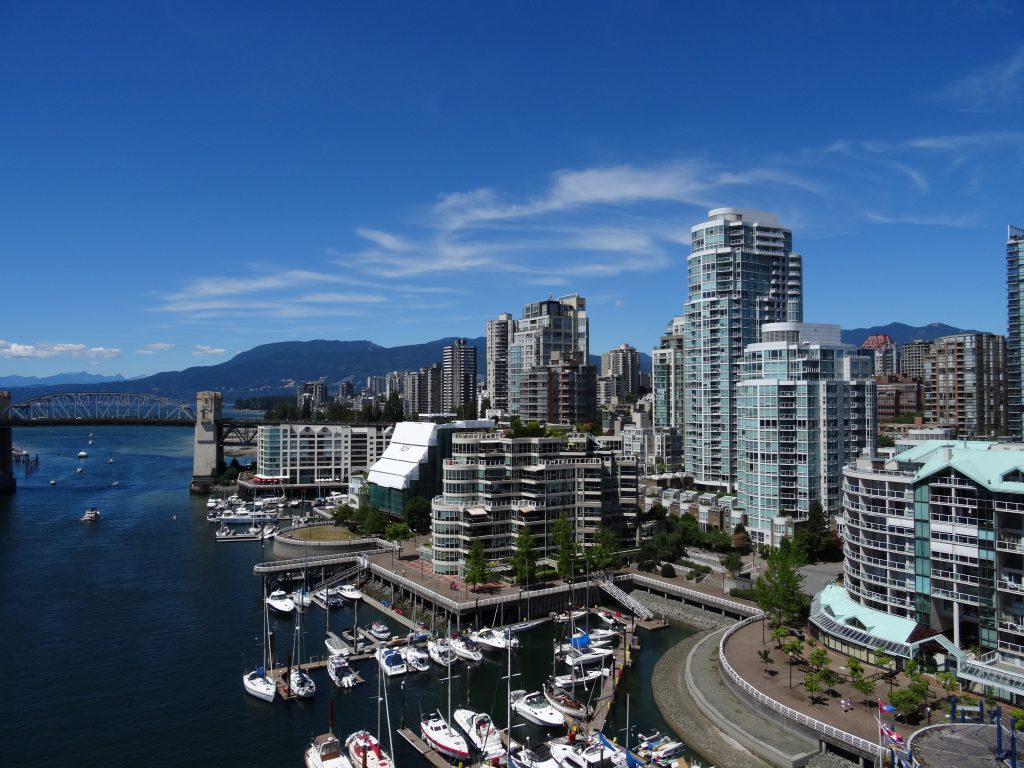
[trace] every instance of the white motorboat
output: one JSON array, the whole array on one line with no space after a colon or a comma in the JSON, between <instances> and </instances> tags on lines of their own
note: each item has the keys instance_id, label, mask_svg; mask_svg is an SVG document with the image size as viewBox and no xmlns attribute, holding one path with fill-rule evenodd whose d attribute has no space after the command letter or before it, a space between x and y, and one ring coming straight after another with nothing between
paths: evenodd
<instances>
[{"instance_id":1,"label":"white motorboat","mask_svg":"<svg viewBox=\"0 0 1024 768\"><path fill-rule=\"evenodd\" d=\"M596 643L601 642L610 642L622 637L621 631L602 627L597 627L586 630L586 632L591 638L592 642Z\"/></svg>"},{"instance_id":2,"label":"white motorboat","mask_svg":"<svg viewBox=\"0 0 1024 768\"><path fill-rule=\"evenodd\" d=\"M557 743L551 744L550 749L552 756L561 768L626 768L627 763L625 751L617 748L598 734L598 738L593 740L574 743Z\"/></svg>"},{"instance_id":3,"label":"white motorboat","mask_svg":"<svg viewBox=\"0 0 1024 768\"><path fill-rule=\"evenodd\" d=\"M330 608L340 608L343 604L342 598L332 590L325 588L316 591L313 596L320 601L324 605Z\"/></svg>"},{"instance_id":4,"label":"white motorboat","mask_svg":"<svg viewBox=\"0 0 1024 768\"><path fill-rule=\"evenodd\" d=\"M94 507L90 507L85 510L83 515L81 516L80 521L85 522L90 522L100 520L102 516L98 508Z\"/></svg>"},{"instance_id":5,"label":"white motorboat","mask_svg":"<svg viewBox=\"0 0 1024 768\"><path fill-rule=\"evenodd\" d=\"M687 752L687 747L682 741L670 741L657 745L651 751L651 758L653 762L661 766L669 766L674 759Z\"/></svg>"},{"instance_id":6,"label":"white motorboat","mask_svg":"<svg viewBox=\"0 0 1024 768\"><path fill-rule=\"evenodd\" d=\"M573 649L581 650L600 654L606 657L614 656L614 649L610 647L608 641L598 641L600 642L590 643L578 646L568 643L561 644L558 648L559 652L566 653Z\"/></svg>"},{"instance_id":7,"label":"white motorboat","mask_svg":"<svg viewBox=\"0 0 1024 768\"><path fill-rule=\"evenodd\" d=\"M551 706L565 715L581 720L589 720L593 714L593 708L581 702L565 691L549 682L545 682L542 687L543 696Z\"/></svg>"},{"instance_id":8,"label":"white motorboat","mask_svg":"<svg viewBox=\"0 0 1024 768\"><path fill-rule=\"evenodd\" d=\"M450 640L450 644L457 656L468 661L481 661L483 658L483 654L475 642L470 637L455 637Z\"/></svg>"},{"instance_id":9,"label":"white motorboat","mask_svg":"<svg viewBox=\"0 0 1024 768\"><path fill-rule=\"evenodd\" d=\"M391 759L381 747L377 738L366 731L357 731L346 738L345 744L351 761L355 768L391 768Z\"/></svg>"},{"instance_id":10,"label":"white motorboat","mask_svg":"<svg viewBox=\"0 0 1024 768\"><path fill-rule=\"evenodd\" d=\"M603 663L614 652L609 649L598 648L586 650L571 647L560 655L565 664L572 666Z\"/></svg>"},{"instance_id":11,"label":"white motorboat","mask_svg":"<svg viewBox=\"0 0 1024 768\"><path fill-rule=\"evenodd\" d=\"M509 625L508 629L514 634L528 630L552 620L550 616L524 621Z\"/></svg>"},{"instance_id":12,"label":"white motorboat","mask_svg":"<svg viewBox=\"0 0 1024 768\"><path fill-rule=\"evenodd\" d=\"M583 686L598 680L608 675L610 671L606 668L597 668L585 669L581 666L574 665L572 671L569 675L558 675L553 677L554 684L560 688L567 689Z\"/></svg>"},{"instance_id":13,"label":"white motorboat","mask_svg":"<svg viewBox=\"0 0 1024 768\"><path fill-rule=\"evenodd\" d=\"M291 613L295 611L295 605L291 598L287 595L284 590L279 589L271 592L266 599L267 605L273 610L283 613Z\"/></svg>"},{"instance_id":14,"label":"white motorboat","mask_svg":"<svg viewBox=\"0 0 1024 768\"><path fill-rule=\"evenodd\" d=\"M508 755L508 765L512 768L559 768L558 764L552 756L548 744L545 742L532 746L512 742Z\"/></svg>"},{"instance_id":15,"label":"white motorboat","mask_svg":"<svg viewBox=\"0 0 1024 768\"><path fill-rule=\"evenodd\" d=\"M262 531L262 538L266 540L274 538L277 532L278 528L277 524L268 523L263 526Z\"/></svg>"},{"instance_id":16,"label":"white motorboat","mask_svg":"<svg viewBox=\"0 0 1024 768\"><path fill-rule=\"evenodd\" d=\"M520 644L519 639L511 635L510 631L506 629L483 628L475 632L470 632L470 638L485 649L504 651L510 646L513 648L518 648Z\"/></svg>"},{"instance_id":17,"label":"white motorboat","mask_svg":"<svg viewBox=\"0 0 1024 768\"><path fill-rule=\"evenodd\" d=\"M540 726L553 728L565 726L565 719L562 713L557 710L548 703L541 692L527 692L523 689L511 692L511 708L523 718Z\"/></svg>"},{"instance_id":18,"label":"white motorboat","mask_svg":"<svg viewBox=\"0 0 1024 768\"><path fill-rule=\"evenodd\" d=\"M409 671L423 672L428 671L430 667L430 657L428 653L411 644L400 650L407 667Z\"/></svg>"},{"instance_id":19,"label":"white motorboat","mask_svg":"<svg viewBox=\"0 0 1024 768\"><path fill-rule=\"evenodd\" d=\"M303 587L292 592L290 596L296 608L302 610L309 607L311 605L312 597L307 587Z\"/></svg>"},{"instance_id":20,"label":"white motorboat","mask_svg":"<svg viewBox=\"0 0 1024 768\"><path fill-rule=\"evenodd\" d=\"M505 754L505 749L501 739L500 732L495 727L489 714L477 712L467 709L456 709L453 714L453 719L466 735L469 741L477 751L481 753L482 761L486 762Z\"/></svg>"},{"instance_id":21,"label":"white motorboat","mask_svg":"<svg viewBox=\"0 0 1024 768\"><path fill-rule=\"evenodd\" d=\"M407 673L407 668L405 660L400 650L396 648L382 648L377 649L374 655L384 674L389 677L401 675Z\"/></svg>"},{"instance_id":22,"label":"white motorboat","mask_svg":"<svg viewBox=\"0 0 1024 768\"><path fill-rule=\"evenodd\" d=\"M390 639L392 635L391 630L382 621L376 620L372 622L372 623L368 631L375 639L382 641L386 641Z\"/></svg>"},{"instance_id":23,"label":"white motorboat","mask_svg":"<svg viewBox=\"0 0 1024 768\"><path fill-rule=\"evenodd\" d=\"M558 613L553 616L553 620L557 623L575 622L578 619L585 617L588 612L584 607L580 609L574 609L571 611L565 611Z\"/></svg>"},{"instance_id":24,"label":"white motorboat","mask_svg":"<svg viewBox=\"0 0 1024 768\"><path fill-rule=\"evenodd\" d=\"M447 667L450 663L454 663L458 657L454 649L447 638L441 638L428 640L427 644L428 654L433 661L442 666Z\"/></svg>"},{"instance_id":25,"label":"white motorboat","mask_svg":"<svg viewBox=\"0 0 1024 768\"><path fill-rule=\"evenodd\" d=\"M598 618L608 626L621 628L625 626L625 622L621 617L610 611L598 611L597 614Z\"/></svg>"},{"instance_id":26,"label":"white motorboat","mask_svg":"<svg viewBox=\"0 0 1024 768\"><path fill-rule=\"evenodd\" d=\"M261 526L270 523L274 523L278 520L275 512L260 512L252 510L241 509L230 511L226 510L222 512L219 519L222 523L244 525L252 525L257 524Z\"/></svg>"},{"instance_id":27,"label":"white motorboat","mask_svg":"<svg viewBox=\"0 0 1024 768\"><path fill-rule=\"evenodd\" d=\"M307 672L299 666L292 668L289 677L289 688L295 695L301 698L310 698L314 696L316 688L314 682Z\"/></svg>"},{"instance_id":28,"label":"white motorboat","mask_svg":"<svg viewBox=\"0 0 1024 768\"><path fill-rule=\"evenodd\" d=\"M216 509L217 505L217 499L214 497L209 497L206 504L207 509Z\"/></svg>"},{"instance_id":29,"label":"white motorboat","mask_svg":"<svg viewBox=\"0 0 1024 768\"><path fill-rule=\"evenodd\" d=\"M351 653L351 650L347 644L340 638L331 634L325 640L325 644L330 656L338 655L347 656Z\"/></svg>"},{"instance_id":30,"label":"white motorboat","mask_svg":"<svg viewBox=\"0 0 1024 768\"><path fill-rule=\"evenodd\" d=\"M82 459L88 458L88 453L83 450L79 452L78 451L77 458Z\"/></svg>"},{"instance_id":31,"label":"white motorboat","mask_svg":"<svg viewBox=\"0 0 1024 768\"><path fill-rule=\"evenodd\" d=\"M424 740L438 752L458 760L467 761L469 756L469 747L464 736L449 724L439 712L421 720L421 734Z\"/></svg>"},{"instance_id":32,"label":"white motorboat","mask_svg":"<svg viewBox=\"0 0 1024 768\"><path fill-rule=\"evenodd\" d=\"M338 688L353 688L359 681L359 679L343 654L329 656L327 667L329 677L335 684Z\"/></svg>"},{"instance_id":33,"label":"white motorboat","mask_svg":"<svg viewBox=\"0 0 1024 768\"><path fill-rule=\"evenodd\" d=\"M354 768L337 737L332 732L316 736L311 744L304 753L304 761L306 768Z\"/></svg>"},{"instance_id":34,"label":"white motorboat","mask_svg":"<svg viewBox=\"0 0 1024 768\"><path fill-rule=\"evenodd\" d=\"M363 596L361 592L354 586L350 584L342 584L336 588L337 592L344 598L350 600L361 600Z\"/></svg>"}]
</instances>

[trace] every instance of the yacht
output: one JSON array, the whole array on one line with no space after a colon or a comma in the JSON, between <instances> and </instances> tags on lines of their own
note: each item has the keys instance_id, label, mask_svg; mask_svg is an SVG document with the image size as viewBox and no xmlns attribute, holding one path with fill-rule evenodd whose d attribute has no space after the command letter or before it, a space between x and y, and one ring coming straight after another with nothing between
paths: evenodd
<instances>
[{"instance_id":1,"label":"yacht","mask_svg":"<svg viewBox=\"0 0 1024 768\"><path fill-rule=\"evenodd\" d=\"M86 522L96 521L101 519L101 514L98 508L94 507L88 507L85 511L80 520Z\"/></svg>"},{"instance_id":2,"label":"yacht","mask_svg":"<svg viewBox=\"0 0 1024 768\"><path fill-rule=\"evenodd\" d=\"M557 623L564 623L580 619L587 615L587 609L574 609L571 611L565 611L558 613L553 616L553 620Z\"/></svg>"},{"instance_id":3,"label":"yacht","mask_svg":"<svg viewBox=\"0 0 1024 768\"><path fill-rule=\"evenodd\" d=\"M389 677L404 674L408 671L405 660L400 650L396 648L382 648L377 649L374 655L384 674Z\"/></svg>"},{"instance_id":4,"label":"yacht","mask_svg":"<svg viewBox=\"0 0 1024 768\"><path fill-rule=\"evenodd\" d=\"M375 639L382 641L386 641L391 638L392 634L389 628L382 621L376 620L372 622L372 623L368 631Z\"/></svg>"},{"instance_id":5,"label":"yacht","mask_svg":"<svg viewBox=\"0 0 1024 768\"><path fill-rule=\"evenodd\" d=\"M311 595L307 586L296 590L291 593L291 598L297 609L302 610L309 607L311 603Z\"/></svg>"},{"instance_id":6,"label":"yacht","mask_svg":"<svg viewBox=\"0 0 1024 768\"><path fill-rule=\"evenodd\" d=\"M377 739L366 731L358 731L348 736L345 742L352 764L357 768L390 768L391 761L388 755L381 747Z\"/></svg>"},{"instance_id":7,"label":"yacht","mask_svg":"<svg viewBox=\"0 0 1024 768\"><path fill-rule=\"evenodd\" d=\"M432 660L440 666L447 667L450 663L454 663L458 657L453 647L449 642L447 638L441 638L428 640L427 644L428 654Z\"/></svg>"},{"instance_id":8,"label":"yacht","mask_svg":"<svg viewBox=\"0 0 1024 768\"><path fill-rule=\"evenodd\" d=\"M351 650L344 640L334 635L329 635L325 640L325 645L330 655L339 655L348 656L351 652Z\"/></svg>"},{"instance_id":9,"label":"yacht","mask_svg":"<svg viewBox=\"0 0 1024 768\"><path fill-rule=\"evenodd\" d=\"M585 669L581 666L574 665L570 674L566 675L558 675L552 678L555 685L564 689L571 689L577 687L586 685L608 675L610 671L606 668L597 668Z\"/></svg>"},{"instance_id":10,"label":"yacht","mask_svg":"<svg viewBox=\"0 0 1024 768\"><path fill-rule=\"evenodd\" d=\"M338 654L329 657L327 667L328 675L338 688L352 688L360 681L344 655Z\"/></svg>"},{"instance_id":11,"label":"yacht","mask_svg":"<svg viewBox=\"0 0 1024 768\"><path fill-rule=\"evenodd\" d=\"M316 736L311 744L304 753L304 761L306 768L355 768L345 753L339 740L332 732Z\"/></svg>"},{"instance_id":12,"label":"yacht","mask_svg":"<svg viewBox=\"0 0 1024 768\"><path fill-rule=\"evenodd\" d=\"M440 713L436 713L421 720L421 734L426 742L437 751L454 759L462 761L468 761L469 755L469 747L464 736L453 728Z\"/></svg>"},{"instance_id":13,"label":"yacht","mask_svg":"<svg viewBox=\"0 0 1024 768\"><path fill-rule=\"evenodd\" d=\"M305 670L298 666L292 668L289 677L289 687L294 694L301 698L310 698L314 696L316 688L313 680Z\"/></svg>"},{"instance_id":14,"label":"yacht","mask_svg":"<svg viewBox=\"0 0 1024 768\"><path fill-rule=\"evenodd\" d=\"M272 609L282 613L292 613L295 609L295 604L283 589L273 590L266 599L267 605Z\"/></svg>"},{"instance_id":15,"label":"yacht","mask_svg":"<svg viewBox=\"0 0 1024 768\"><path fill-rule=\"evenodd\" d=\"M540 726L554 728L566 725L563 714L548 704L541 692L528 692L524 690L519 690L511 692L511 709L525 719Z\"/></svg>"},{"instance_id":16,"label":"yacht","mask_svg":"<svg viewBox=\"0 0 1024 768\"><path fill-rule=\"evenodd\" d=\"M551 745L551 752L552 756L561 768L626 768L627 763L625 752L617 748L605 739L601 739L599 734L598 738L589 742L569 743L556 743Z\"/></svg>"},{"instance_id":17,"label":"yacht","mask_svg":"<svg viewBox=\"0 0 1024 768\"><path fill-rule=\"evenodd\" d=\"M552 756L548 744L544 742L533 746L520 744L513 741L508 752L508 764L510 768L560 768Z\"/></svg>"},{"instance_id":18,"label":"yacht","mask_svg":"<svg viewBox=\"0 0 1024 768\"><path fill-rule=\"evenodd\" d=\"M343 598L357 601L362 599L363 595L356 587L350 584L342 584L336 588L338 592Z\"/></svg>"},{"instance_id":19,"label":"yacht","mask_svg":"<svg viewBox=\"0 0 1024 768\"><path fill-rule=\"evenodd\" d=\"M474 640L468 637L456 637L451 639L450 644L457 656L468 661L481 661L484 656Z\"/></svg>"},{"instance_id":20,"label":"yacht","mask_svg":"<svg viewBox=\"0 0 1024 768\"><path fill-rule=\"evenodd\" d=\"M542 688L544 697L551 706L565 715L582 720L589 720L593 713L593 708L581 702L565 691L551 683L545 682Z\"/></svg>"},{"instance_id":21,"label":"yacht","mask_svg":"<svg viewBox=\"0 0 1024 768\"><path fill-rule=\"evenodd\" d=\"M670 741L657 745L651 751L651 760L656 764L660 766L670 766L675 759L687 752L687 746L682 741Z\"/></svg>"},{"instance_id":22,"label":"yacht","mask_svg":"<svg viewBox=\"0 0 1024 768\"><path fill-rule=\"evenodd\" d=\"M478 631L470 633L470 638L485 649L504 651L510 647L518 648L520 644L519 639L511 635L510 631L505 629L484 628Z\"/></svg>"},{"instance_id":23,"label":"yacht","mask_svg":"<svg viewBox=\"0 0 1024 768\"><path fill-rule=\"evenodd\" d=\"M456 709L453 714L454 721L464 732L475 749L481 753L481 759L485 762L504 755L506 751L503 745L499 731L495 727L489 714L466 709Z\"/></svg>"},{"instance_id":24,"label":"yacht","mask_svg":"<svg viewBox=\"0 0 1024 768\"><path fill-rule=\"evenodd\" d=\"M413 645L409 644L405 648L401 649L402 656L408 669L412 671L423 672L429 670L431 658L428 653Z\"/></svg>"},{"instance_id":25,"label":"yacht","mask_svg":"<svg viewBox=\"0 0 1024 768\"><path fill-rule=\"evenodd\" d=\"M244 524L251 525L256 524L263 525L269 523L276 523L277 517L275 512L262 512L243 508L230 511L226 510L221 513L219 520L224 523L229 524Z\"/></svg>"}]
</instances>

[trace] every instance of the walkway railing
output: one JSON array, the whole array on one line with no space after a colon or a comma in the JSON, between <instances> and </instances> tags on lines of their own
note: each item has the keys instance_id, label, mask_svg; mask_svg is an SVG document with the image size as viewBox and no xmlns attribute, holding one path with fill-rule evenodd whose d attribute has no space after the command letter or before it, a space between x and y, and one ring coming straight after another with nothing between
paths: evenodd
<instances>
[{"instance_id":1,"label":"walkway railing","mask_svg":"<svg viewBox=\"0 0 1024 768\"><path fill-rule=\"evenodd\" d=\"M625 578L631 579L634 585L656 589L686 599L697 601L707 605L730 611L741 616L760 616L760 610L754 606L730 600L672 584L639 574L631 574Z\"/></svg>"},{"instance_id":2,"label":"walkway railing","mask_svg":"<svg viewBox=\"0 0 1024 768\"><path fill-rule=\"evenodd\" d=\"M600 588L627 608L637 617L643 620L649 620L654 617L654 613L648 608L625 592L620 588L610 579L605 578L598 581Z\"/></svg>"},{"instance_id":3,"label":"walkway railing","mask_svg":"<svg viewBox=\"0 0 1024 768\"><path fill-rule=\"evenodd\" d=\"M748 696L767 708L784 716L817 733L849 746L864 754L881 755L878 743L849 733L790 708L766 695L742 678L733 668L726 657L725 648L730 638L739 630L761 619L763 615L759 613L730 627L723 635L719 645L719 661L723 673Z\"/></svg>"}]
</instances>

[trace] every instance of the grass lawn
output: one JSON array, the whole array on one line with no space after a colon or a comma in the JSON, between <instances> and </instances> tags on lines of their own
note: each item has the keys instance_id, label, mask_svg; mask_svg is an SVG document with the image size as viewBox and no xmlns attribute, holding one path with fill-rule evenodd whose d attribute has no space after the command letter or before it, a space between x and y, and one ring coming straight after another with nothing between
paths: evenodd
<instances>
[{"instance_id":1,"label":"grass lawn","mask_svg":"<svg viewBox=\"0 0 1024 768\"><path fill-rule=\"evenodd\" d=\"M326 525L299 529L288 533L294 539L312 541L348 541L360 538L351 532L345 527L328 524Z\"/></svg>"}]
</instances>

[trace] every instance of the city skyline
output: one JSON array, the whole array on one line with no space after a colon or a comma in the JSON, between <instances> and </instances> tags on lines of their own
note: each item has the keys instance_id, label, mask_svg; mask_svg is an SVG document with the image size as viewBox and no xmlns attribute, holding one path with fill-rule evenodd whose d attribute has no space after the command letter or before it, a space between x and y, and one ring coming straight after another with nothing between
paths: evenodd
<instances>
[{"instance_id":1,"label":"city skyline","mask_svg":"<svg viewBox=\"0 0 1024 768\"><path fill-rule=\"evenodd\" d=\"M670 319L683 311L690 232L716 206L775 211L804 261L804 317L853 328L897 321L919 326L934 322L1006 334L1006 225L1024 225L1016 182L1024 156L1024 54L1016 7L993 2L977 6L929 4L688 8L665 3L598 6L587 4L425 7L402 3L380 8L315 3L296 15L259 3L242 16L196 4L159 9L129 5L6 8L0 26L1 94L11 117L0 124L3 145L0 244L9 286L0 313L0 375L44 376L75 370L130 377L217 363L264 342L321 338L369 340L387 346L485 333L486 321L551 295L587 297L593 352L626 342L649 354Z\"/></svg>"}]
</instances>

